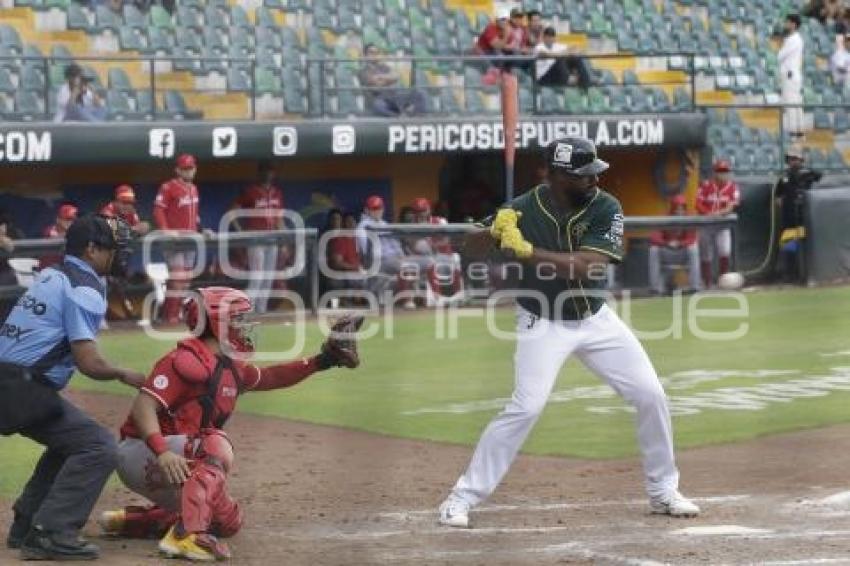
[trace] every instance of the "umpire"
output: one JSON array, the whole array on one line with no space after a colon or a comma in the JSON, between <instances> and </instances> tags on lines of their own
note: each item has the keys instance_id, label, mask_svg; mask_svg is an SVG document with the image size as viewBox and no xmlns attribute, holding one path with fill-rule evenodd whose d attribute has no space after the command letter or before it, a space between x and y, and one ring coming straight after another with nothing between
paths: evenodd
<instances>
[{"instance_id":1,"label":"umpire","mask_svg":"<svg viewBox=\"0 0 850 566\"><path fill-rule=\"evenodd\" d=\"M88 215L76 220L67 230L64 261L60 264L45 269L17 303L0 329L0 434L7 435L18 433L46 447L30 479L14 505L14 521L7 537L7 547L21 549L21 558L32 560L88 560L98 558L99 548L79 538L79 534L116 463L116 441L111 433L58 393L68 384L75 369L95 380L119 380L137 389L145 377L140 373L112 366L102 358L95 339L107 309L104 275L120 275L126 270L130 239L129 227L120 219Z\"/></svg>"}]
</instances>

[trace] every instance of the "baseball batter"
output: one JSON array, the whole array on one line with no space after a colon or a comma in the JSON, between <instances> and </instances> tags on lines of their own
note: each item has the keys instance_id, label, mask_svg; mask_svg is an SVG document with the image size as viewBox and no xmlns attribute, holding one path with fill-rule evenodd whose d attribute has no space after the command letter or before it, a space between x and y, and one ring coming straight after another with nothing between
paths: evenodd
<instances>
[{"instance_id":1,"label":"baseball batter","mask_svg":"<svg viewBox=\"0 0 850 566\"><path fill-rule=\"evenodd\" d=\"M177 347L158 361L143 385L122 428L118 454L118 474L128 488L153 502L149 507L131 506L120 510L104 512L98 522L107 533L127 537L163 536L158 547L166 556L208 561L230 558L230 550L218 537L234 536L242 526L242 513L238 504L227 492L226 479L234 460L233 448L222 428L235 408L238 396L247 391L263 391L293 386L316 372L339 366L354 368L359 364L354 334L362 322L362 317L343 317L333 326L331 335L317 356L261 368L240 359L254 350L247 316L252 310L251 300L244 292L226 287L199 288L197 297L188 300L185 320L196 336L179 342Z\"/></svg>"},{"instance_id":2,"label":"baseball batter","mask_svg":"<svg viewBox=\"0 0 850 566\"><path fill-rule=\"evenodd\" d=\"M623 254L623 217L620 202L597 186L599 176L609 165L597 158L594 143L584 138L564 138L547 147L548 184L539 185L508 204L488 223L490 228L469 235L466 248L474 253L498 243L502 250L514 255L523 265L517 309L515 368L515 387L510 402L483 432L469 465L439 509L439 523L454 527L469 527L469 510L487 498L501 481L547 402L559 371L570 355L575 354L587 368L605 381L636 410L637 433L652 512L680 517L698 516L700 508L678 492L679 474L675 463L671 423L666 396L648 356L632 332L605 303L602 294L607 263L621 261Z\"/></svg>"}]
</instances>

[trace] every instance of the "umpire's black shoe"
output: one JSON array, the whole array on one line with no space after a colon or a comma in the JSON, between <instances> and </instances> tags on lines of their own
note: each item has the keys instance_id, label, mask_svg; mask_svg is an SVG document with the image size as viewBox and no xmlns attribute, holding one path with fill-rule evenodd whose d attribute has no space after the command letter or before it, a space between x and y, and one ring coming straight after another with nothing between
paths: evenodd
<instances>
[{"instance_id":1,"label":"umpire's black shoe","mask_svg":"<svg viewBox=\"0 0 850 566\"><path fill-rule=\"evenodd\" d=\"M98 547L73 535L58 533L52 533L44 530L38 526L33 526L23 541L20 547L22 560L49 560L60 561L93 560L99 558L99 551Z\"/></svg>"},{"instance_id":2,"label":"umpire's black shoe","mask_svg":"<svg viewBox=\"0 0 850 566\"><path fill-rule=\"evenodd\" d=\"M31 527L31 520L27 517L22 516L18 513L15 513L13 522L9 530L6 541L7 547L11 549L19 549Z\"/></svg>"}]
</instances>

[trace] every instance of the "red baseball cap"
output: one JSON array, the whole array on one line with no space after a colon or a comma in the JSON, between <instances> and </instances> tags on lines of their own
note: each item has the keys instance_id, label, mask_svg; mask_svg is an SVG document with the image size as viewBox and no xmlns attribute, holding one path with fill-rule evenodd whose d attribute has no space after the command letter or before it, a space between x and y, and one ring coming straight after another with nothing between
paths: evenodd
<instances>
[{"instance_id":1,"label":"red baseball cap","mask_svg":"<svg viewBox=\"0 0 850 566\"><path fill-rule=\"evenodd\" d=\"M69 204L63 204L59 209L57 214L57 218L61 220L73 221L77 218L78 210L76 206Z\"/></svg>"},{"instance_id":2,"label":"red baseball cap","mask_svg":"<svg viewBox=\"0 0 850 566\"><path fill-rule=\"evenodd\" d=\"M191 169L196 167L196 161L195 157L189 154L182 154L178 156L176 161L176 165L178 169Z\"/></svg>"},{"instance_id":3,"label":"red baseball cap","mask_svg":"<svg viewBox=\"0 0 850 566\"><path fill-rule=\"evenodd\" d=\"M730 172L732 169L731 164L728 160L722 159L718 159L720 160L715 161L713 168L715 172Z\"/></svg>"},{"instance_id":4,"label":"red baseball cap","mask_svg":"<svg viewBox=\"0 0 850 566\"><path fill-rule=\"evenodd\" d=\"M432 209L430 203L427 198L420 197L413 200L413 209L417 212L428 212Z\"/></svg>"},{"instance_id":5,"label":"red baseball cap","mask_svg":"<svg viewBox=\"0 0 850 566\"><path fill-rule=\"evenodd\" d=\"M366 201L366 208L370 210L374 210L378 209L385 208L383 199L379 196L375 195L371 195Z\"/></svg>"},{"instance_id":6,"label":"red baseball cap","mask_svg":"<svg viewBox=\"0 0 850 566\"><path fill-rule=\"evenodd\" d=\"M128 185L124 184L119 186L115 190L115 200L125 203L134 204L136 200L135 194L133 188Z\"/></svg>"}]
</instances>

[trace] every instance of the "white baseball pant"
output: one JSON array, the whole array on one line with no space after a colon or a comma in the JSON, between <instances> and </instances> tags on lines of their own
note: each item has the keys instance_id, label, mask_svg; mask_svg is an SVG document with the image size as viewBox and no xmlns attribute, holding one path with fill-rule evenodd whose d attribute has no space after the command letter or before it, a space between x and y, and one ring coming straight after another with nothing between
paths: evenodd
<instances>
[{"instance_id":1,"label":"white baseball pant","mask_svg":"<svg viewBox=\"0 0 850 566\"><path fill-rule=\"evenodd\" d=\"M249 247L248 252L248 261L250 273L250 280L245 292L252 298L255 313L265 313L268 308L269 294L272 289L277 267L278 247L273 245L258 245Z\"/></svg>"},{"instance_id":2,"label":"white baseball pant","mask_svg":"<svg viewBox=\"0 0 850 566\"><path fill-rule=\"evenodd\" d=\"M781 81L781 102L785 105L792 105L785 108L785 123L786 131L792 133L802 133L804 123L803 106L803 86L802 81L785 79Z\"/></svg>"},{"instance_id":3,"label":"white baseball pant","mask_svg":"<svg viewBox=\"0 0 850 566\"><path fill-rule=\"evenodd\" d=\"M732 249L731 229L727 228L722 229L714 228L706 228L699 231L699 252L701 261L712 261L714 252L719 257L730 258Z\"/></svg>"},{"instance_id":4,"label":"white baseball pant","mask_svg":"<svg viewBox=\"0 0 850 566\"><path fill-rule=\"evenodd\" d=\"M646 490L650 497L663 497L678 488L679 474L675 464L671 422L666 396L650 361L642 346L632 332L606 304L594 315L582 321L553 321L540 318L521 308L517 309L517 345L515 355L515 385L511 400L499 415L493 419L483 432L467 469L454 486L453 495L473 506L485 500L499 484L546 404L559 371L570 355L574 353L585 366L608 384L636 410L637 436L642 455Z\"/></svg>"}]
</instances>

